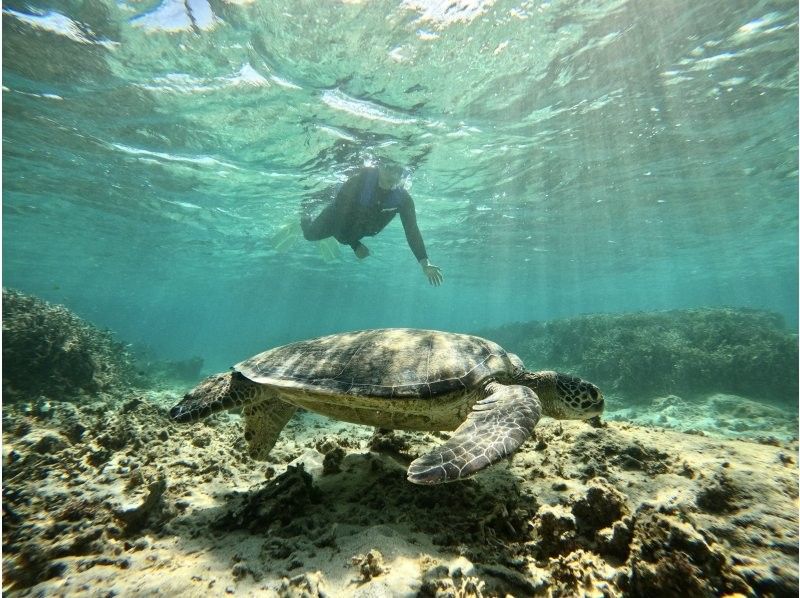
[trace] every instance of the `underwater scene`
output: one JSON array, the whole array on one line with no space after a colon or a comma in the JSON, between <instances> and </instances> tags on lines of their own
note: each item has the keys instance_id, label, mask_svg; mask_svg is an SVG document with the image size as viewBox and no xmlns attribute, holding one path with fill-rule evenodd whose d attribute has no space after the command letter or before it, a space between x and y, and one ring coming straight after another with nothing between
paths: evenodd
<instances>
[{"instance_id":1,"label":"underwater scene","mask_svg":"<svg viewBox=\"0 0 800 598\"><path fill-rule=\"evenodd\" d=\"M5 596L527 597L798 596L798 7L786 0L4 0L2 11L2 588Z\"/></svg>"}]
</instances>

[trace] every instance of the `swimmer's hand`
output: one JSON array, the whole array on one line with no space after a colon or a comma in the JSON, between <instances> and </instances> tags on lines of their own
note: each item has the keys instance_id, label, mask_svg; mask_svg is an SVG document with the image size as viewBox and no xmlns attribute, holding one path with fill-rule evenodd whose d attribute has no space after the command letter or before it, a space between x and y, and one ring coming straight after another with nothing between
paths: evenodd
<instances>
[{"instance_id":1,"label":"swimmer's hand","mask_svg":"<svg viewBox=\"0 0 800 598\"><path fill-rule=\"evenodd\" d=\"M353 248L355 253L356 257L360 259L364 259L370 255L369 249L363 244L359 242L357 246Z\"/></svg>"},{"instance_id":2,"label":"swimmer's hand","mask_svg":"<svg viewBox=\"0 0 800 598\"><path fill-rule=\"evenodd\" d=\"M430 263L427 258L424 258L419 261L424 273L427 277L431 285L438 287L443 281L443 275L440 268Z\"/></svg>"}]
</instances>

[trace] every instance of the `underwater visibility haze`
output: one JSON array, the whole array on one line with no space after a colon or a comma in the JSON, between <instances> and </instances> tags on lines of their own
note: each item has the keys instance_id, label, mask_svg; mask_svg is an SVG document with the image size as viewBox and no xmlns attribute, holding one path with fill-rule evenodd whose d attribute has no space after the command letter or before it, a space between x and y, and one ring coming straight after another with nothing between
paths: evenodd
<instances>
[{"instance_id":1,"label":"underwater visibility haze","mask_svg":"<svg viewBox=\"0 0 800 598\"><path fill-rule=\"evenodd\" d=\"M3 48L3 592L12 595L310 596L798 596L798 3L784 0L3 0ZM406 211L364 242L371 255L360 260L349 245L303 239L299 218L309 198L329 197L364 166L399 163L430 262L442 269L442 285L419 266ZM372 332L267 349L345 331L402 327L439 330ZM475 457L452 478L440 464L466 461ZM388 377L409 383L387 397ZM459 384L476 394L445 394ZM505 452L489 455L489 438Z\"/></svg>"}]
</instances>

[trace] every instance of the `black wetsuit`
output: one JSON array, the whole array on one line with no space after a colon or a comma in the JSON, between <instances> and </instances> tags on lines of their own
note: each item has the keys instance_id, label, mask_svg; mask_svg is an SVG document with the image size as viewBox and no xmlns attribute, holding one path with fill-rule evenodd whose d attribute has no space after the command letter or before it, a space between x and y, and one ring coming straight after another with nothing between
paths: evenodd
<instances>
[{"instance_id":1,"label":"black wetsuit","mask_svg":"<svg viewBox=\"0 0 800 598\"><path fill-rule=\"evenodd\" d=\"M344 183L331 203L324 208L315 218L305 212L301 217L301 226L306 239L312 241L320 240L331 236L341 243L351 246L355 252L360 244L360 239L366 236L373 236L380 232L399 212L408 244L418 261L427 258L425 246L417 224L414 202L406 190L399 188L388 190L382 189L378 184L378 170L374 168L364 168Z\"/></svg>"}]
</instances>

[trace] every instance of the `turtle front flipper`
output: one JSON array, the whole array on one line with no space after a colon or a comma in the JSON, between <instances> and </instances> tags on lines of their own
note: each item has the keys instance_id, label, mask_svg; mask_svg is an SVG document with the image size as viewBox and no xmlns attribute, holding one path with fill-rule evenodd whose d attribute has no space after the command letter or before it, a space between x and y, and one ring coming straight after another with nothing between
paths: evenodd
<instances>
[{"instance_id":1,"label":"turtle front flipper","mask_svg":"<svg viewBox=\"0 0 800 598\"><path fill-rule=\"evenodd\" d=\"M210 376L201 381L197 386L187 393L181 401L170 409L169 414L172 420L183 423L197 421L218 412L245 406L265 398L263 386L248 379L238 372L234 371Z\"/></svg>"},{"instance_id":2,"label":"turtle front flipper","mask_svg":"<svg viewBox=\"0 0 800 598\"><path fill-rule=\"evenodd\" d=\"M271 397L262 401L248 405L242 411L244 422L244 436L248 444L249 453L252 458L264 461L275 444L282 430L297 409L295 406L276 397Z\"/></svg>"},{"instance_id":3,"label":"turtle front flipper","mask_svg":"<svg viewBox=\"0 0 800 598\"><path fill-rule=\"evenodd\" d=\"M408 469L408 481L419 484L435 484L457 480L468 477L510 455L529 437L541 416L541 407L536 393L527 387L518 385L506 386L493 382L487 386L487 396L476 403L464 422L456 429L452 437L442 445L412 462Z\"/></svg>"}]
</instances>

